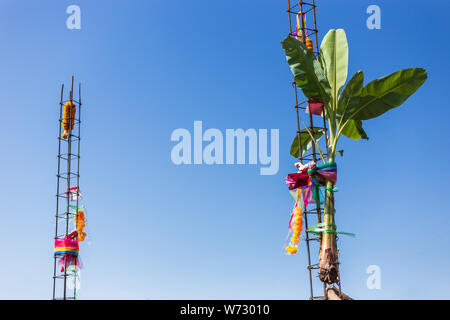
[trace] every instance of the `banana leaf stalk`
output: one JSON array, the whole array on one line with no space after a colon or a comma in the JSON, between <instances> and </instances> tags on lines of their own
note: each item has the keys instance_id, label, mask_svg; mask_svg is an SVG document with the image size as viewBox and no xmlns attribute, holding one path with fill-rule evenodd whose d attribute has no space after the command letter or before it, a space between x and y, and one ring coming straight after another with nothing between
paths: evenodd
<instances>
[{"instance_id":1,"label":"banana leaf stalk","mask_svg":"<svg viewBox=\"0 0 450 320\"><path fill-rule=\"evenodd\" d=\"M372 81L364 86L364 75L362 71L357 71L347 83L348 63L348 44L344 29L332 29L326 35L321 43L319 60L301 41L289 36L281 42L288 64L294 76L295 82L307 99L314 99L324 103L323 115L328 124L328 132L326 150L326 159L319 143L321 137L326 134L325 130L317 128L310 129L306 126L299 134L294 137L290 152L292 156L299 158L314 145L320 154L324 162L334 162L338 153L342 154L343 150L337 151L338 141L342 135L354 140L369 139L363 128L363 121L375 118L394 108L398 107L412 95L427 79L427 72L421 68L413 68L401 70ZM338 253L336 241L336 230L333 185L329 180L326 185L325 196L322 238L319 257L319 278L324 282L330 284L338 282Z\"/></svg>"}]
</instances>

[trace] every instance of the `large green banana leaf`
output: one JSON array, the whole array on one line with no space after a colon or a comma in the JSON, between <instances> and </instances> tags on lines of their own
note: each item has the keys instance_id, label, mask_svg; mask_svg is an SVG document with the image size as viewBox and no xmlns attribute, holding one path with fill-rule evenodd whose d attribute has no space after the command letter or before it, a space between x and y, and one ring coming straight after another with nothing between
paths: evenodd
<instances>
[{"instance_id":1,"label":"large green banana leaf","mask_svg":"<svg viewBox=\"0 0 450 320\"><path fill-rule=\"evenodd\" d=\"M314 142L312 141L311 136L306 129L304 129L300 131L300 135L301 153L303 155L310 149L311 149ZM301 156L299 152L299 145L298 134L297 134L294 139L291 146L290 154L296 158L298 158ZM317 143L323 135L324 134L324 130L319 128L313 128L315 129L311 130L312 133Z\"/></svg>"},{"instance_id":2,"label":"large green banana leaf","mask_svg":"<svg viewBox=\"0 0 450 320\"><path fill-rule=\"evenodd\" d=\"M339 98L337 114L338 121L342 119L340 118L345 115L348 110L350 110L359 103L360 97L363 87L364 75L362 71L357 71L348 82L341 94ZM362 127L362 120L349 120L345 126L342 130L342 134L347 137L356 140L364 139L368 139L366 134ZM342 122L341 125L345 125Z\"/></svg>"},{"instance_id":3,"label":"large green banana leaf","mask_svg":"<svg viewBox=\"0 0 450 320\"><path fill-rule=\"evenodd\" d=\"M364 86L363 82L364 80L364 73L361 71L357 71L348 82L344 89L339 97L337 113L338 115L338 119L345 114L359 103L362 90Z\"/></svg>"},{"instance_id":4,"label":"large green banana leaf","mask_svg":"<svg viewBox=\"0 0 450 320\"><path fill-rule=\"evenodd\" d=\"M338 95L341 89L344 85L347 79L348 69L348 45L346 35L344 29L336 29L338 30L331 29L325 36L320 47L320 60L326 77L331 88L331 95L334 100L337 101Z\"/></svg>"},{"instance_id":5,"label":"large green banana leaf","mask_svg":"<svg viewBox=\"0 0 450 320\"><path fill-rule=\"evenodd\" d=\"M389 110L399 106L423 84L427 78L427 74L424 68L410 68L401 70L373 81L366 85L361 92L359 103L346 113L344 118L358 120L368 120L379 116Z\"/></svg>"},{"instance_id":6,"label":"large green banana leaf","mask_svg":"<svg viewBox=\"0 0 450 320\"><path fill-rule=\"evenodd\" d=\"M326 103L330 102L330 97L331 89L319 62L311 51L300 41L288 36L282 42L282 46L285 51L287 61L294 76L297 85L302 91L304 95L308 98L316 99Z\"/></svg>"},{"instance_id":7,"label":"large green banana leaf","mask_svg":"<svg viewBox=\"0 0 450 320\"><path fill-rule=\"evenodd\" d=\"M354 140L366 139L367 140L369 139L365 131L363 130L362 125L362 121L360 120L349 120L343 129L342 132L343 135Z\"/></svg>"}]
</instances>

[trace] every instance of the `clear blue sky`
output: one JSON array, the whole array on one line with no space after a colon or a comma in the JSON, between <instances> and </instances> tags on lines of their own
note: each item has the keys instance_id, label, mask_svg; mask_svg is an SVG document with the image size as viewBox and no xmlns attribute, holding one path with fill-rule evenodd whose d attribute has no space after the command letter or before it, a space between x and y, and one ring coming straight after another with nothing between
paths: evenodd
<instances>
[{"instance_id":1,"label":"clear blue sky","mask_svg":"<svg viewBox=\"0 0 450 320\"><path fill-rule=\"evenodd\" d=\"M286 1L162 1L80 1L40 1L4 0L0 1L0 149L0 188L2 207L0 241L0 299L50 299L55 204L58 102L61 82L68 84L72 74L83 83L84 114L80 187L86 204L89 241L81 245L83 265L80 299L303 299L308 297L305 243L297 256L289 257L281 253L293 202L283 178L293 170L294 159L289 155L290 143L296 129L290 73L280 43L287 33ZM340 230L357 233L357 238L340 238L343 290L356 299L388 299L449 298L450 279L444 275L450 264L449 210L447 203L449 171L447 167L450 111L447 100L449 63L448 20L450 5L447 1L430 0L425 7L421 1L318 1L318 22L321 38L329 28L345 28L350 46L350 75L362 68L367 81L406 67L425 67L430 79L405 105L365 124L370 141L358 142L342 139L344 158L338 158L337 222ZM280 129L280 170L276 176L260 176L258 165L175 166L170 159L172 130L179 128L192 129L194 120L202 120L205 128ZM366 9L372 3L382 7L382 30L366 29ZM82 30L66 29L66 8L72 4L81 6ZM382 273L382 290L367 290L367 266L379 265Z\"/></svg>"}]
</instances>

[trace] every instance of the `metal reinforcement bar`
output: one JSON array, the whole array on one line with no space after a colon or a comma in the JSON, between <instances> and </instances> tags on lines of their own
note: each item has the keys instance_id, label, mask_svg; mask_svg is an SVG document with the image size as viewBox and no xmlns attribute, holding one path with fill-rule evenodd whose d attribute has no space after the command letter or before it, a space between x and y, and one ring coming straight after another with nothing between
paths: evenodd
<instances>
[{"instance_id":1,"label":"metal reinforcement bar","mask_svg":"<svg viewBox=\"0 0 450 320\"><path fill-rule=\"evenodd\" d=\"M296 38L306 44L306 39L311 39L314 44L313 48L313 52L319 59L318 32L316 18L316 5L315 0L307 1L295 1L287 0L288 4L289 36ZM305 111L309 108L309 104L308 100L300 101L298 89L295 80L292 84L294 90L296 118L297 122L297 133L299 148L299 161L304 162L312 161L317 162L321 155L316 151L316 147L313 143L311 153L306 154L302 154L300 134L301 130L301 122L300 110ZM309 232L305 232L305 238L308 260L308 265L310 297L311 300L319 300L328 299L328 288L326 283L322 283L323 291L323 296L314 296L313 271L319 269L319 263L312 263L311 253L314 242L319 244L318 252L319 252L322 239L321 235L313 237ZM304 212L305 227L307 230L311 221L315 215L317 223L322 223L323 208L319 205ZM314 118L311 111L307 116L310 130L317 129L323 130L325 138L325 145L328 141L327 128L325 117L322 117L322 122L319 126L314 124ZM341 286L339 273L338 269L338 276L339 294L341 294ZM324 154L325 159L328 154ZM315 274L314 278L319 278Z\"/></svg>"},{"instance_id":2,"label":"metal reinforcement bar","mask_svg":"<svg viewBox=\"0 0 450 320\"><path fill-rule=\"evenodd\" d=\"M77 210L75 210L75 214L70 211L70 189L74 181L79 188L80 153L81 113L81 83L78 87L78 101L74 99L73 91L74 87L74 77L72 76L70 91L68 100L64 101L64 83L61 88L59 119L58 149L57 160L57 180L55 226L55 232L54 239L62 239L68 235L70 223L75 219ZM76 287L74 284L73 295L68 295L67 281L75 276L67 272L67 259L64 259L64 267L63 271L58 271L58 257L54 256L53 277L53 289L52 296L54 300L69 300L76 299ZM71 108L69 108L69 119L74 118L74 125L73 129L67 132L67 140L61 137L63 130L63 107L65 102L75 103L77 107L74 115ZM78 196L76 202L76 207L78 210ZM78 134L73 134L76 130Z\"/></svg>"}]
</instances>

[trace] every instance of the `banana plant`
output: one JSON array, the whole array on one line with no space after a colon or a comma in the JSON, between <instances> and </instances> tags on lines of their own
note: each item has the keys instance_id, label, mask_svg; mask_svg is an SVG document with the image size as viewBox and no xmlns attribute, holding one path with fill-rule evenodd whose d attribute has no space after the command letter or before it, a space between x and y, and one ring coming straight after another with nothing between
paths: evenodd
<instances>
[{"instance_id":1,"label":"banana plant","mask_svg":"<svg viewBox=\"0 0 450 320\"><path fill-rule=\"evenodd\" d=\"M320 47L319 59L298 39L288 36L282 42L288 64L293 74L296 84L302 91L306 98L318 100L324 103L324 109L322 115L328 123L328 131L306 127L295 136L290 150L291 155L298 158L314 145L320 154L323 162L334 162L336 158L338 143L340 137L345 136L354 140L369 139L363 128L363 121L375 118L394 108L398 107L422 85L427 78L427 72L422 68L413 68L401 70L372 81L364 86L364 75L362 71L356 72L347 83L348 67L348 44L344 29L332 29L325 36ZM329 180L326 185L325 194L322 239L319 256L319 277L321 281L330 284L337 282L338 274L338 264L333 186ZM327 133L326 154L320 147L318 140Z\"/></svg>"}]
</instances>

